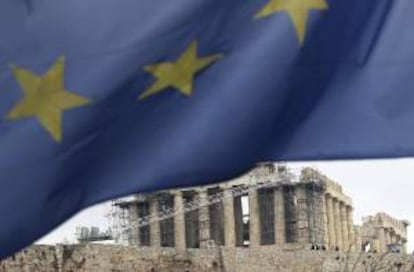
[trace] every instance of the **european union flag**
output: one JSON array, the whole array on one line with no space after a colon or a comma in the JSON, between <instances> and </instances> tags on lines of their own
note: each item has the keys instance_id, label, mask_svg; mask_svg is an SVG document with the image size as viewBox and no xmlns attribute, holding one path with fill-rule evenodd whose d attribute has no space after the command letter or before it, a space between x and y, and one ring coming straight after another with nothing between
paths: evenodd
<instances>
[{"instance_id":1,"label":"european union flag","mask_svg":"<svg viewBox=\"0 0 414 272\"><path fill-rule=\"evenodd\" d=\"M227 179L241 173L259 161L396 157L414 155L414 31L414 0L255 0L70 0L1 0L0 8L0 257L5 256L27 245L84 207L101 201L135 192L145 192L170 187L192 185Z\"/></svg>"}]
</instances>

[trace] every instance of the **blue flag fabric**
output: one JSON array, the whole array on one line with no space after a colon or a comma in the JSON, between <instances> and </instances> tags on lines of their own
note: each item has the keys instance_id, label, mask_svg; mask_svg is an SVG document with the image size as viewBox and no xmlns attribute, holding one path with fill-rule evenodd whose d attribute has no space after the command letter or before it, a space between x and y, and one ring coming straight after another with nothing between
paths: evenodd
<instances>
[{"instance_id":1,"label":"blue flag fabric","mask_svg":"<svg viewBox=\"0 0 414 272\"><path fill-rule=\"evenodd\" d=\"M82 208L100 201L135 192L146 192L158 189L220 181L238 175L259 161L396 157L414 155L414 29L414 0L259 0L255 1L241 0L1 0L0 5L0 227L0 257L4 257L29 244Z\"/></svg>"}]
</instances>

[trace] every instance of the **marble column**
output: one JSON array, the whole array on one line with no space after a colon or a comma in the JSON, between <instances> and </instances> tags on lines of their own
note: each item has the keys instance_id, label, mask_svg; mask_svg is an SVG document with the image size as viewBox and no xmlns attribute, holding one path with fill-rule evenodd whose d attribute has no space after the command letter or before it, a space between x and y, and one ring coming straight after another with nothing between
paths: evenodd
<instances>
[{"instance_id":1,"label":"marble column","mask_svg":"<svg viewBox=\"0 0 414 272\"><path fill-rule=\"evenodd\" d=\"M243 218L242 201L242 197L238 196L233 199L234 204L234 208L235 224L236 242L236 246L241 248L244 244L244 232L243 234L244 229Z\"/></svg>"},{"instance_id":2,"label":"marble column","mask_svg":"<svg viewBox=\"0 0 414 272\"><path fill-rule=\"evenodd\" d=\"M385 229L382 227L381 226L378 230L379 249L378 251L381 253L385 253L387 250L386 246L385 233Z\"/></svg>"},{"instance_id":3,"label":"marble column","mask_svg":"<svg viewBox=\"0 0 414 272\"><path fill-rule=\"evenodd\" d=\"M185 229L185 217L184 219L185 214L183 208L184 210L184 200L182 196L182 192L181 191L177 191L174 195L174 221L175 225L174 229L175 233L175 247L178 249L184 249L186 248Z\"/></svg>"},{"instance_id":4,"label":"marble column","mask_svg":"<svg viewBox=\"0 0 414 272\"><path fill-rule=\"evenodd\" d=\"M385 232L385 235L386 247L388 251L388 245L391 244L391 233L390 229L387 228Z\"/></svg>"},{"instance_id":5,"label":"marble column","mask_svg":"<svg viewBox=\"0 0 414 272\"><path fill-rule=\"evenodd\" d=\"M346 208L347 214L347 226L348 234L350 245L351 251L355 251L357 247L356 242L354 231L353 218L353 209L351 206L347 206Z\"/></svg>"},{"instance_id":6,"label":"marble column","mask_svg":"<svg viewBox=\"0 0 414 272\"><path fill-rule=\"evenodd\" d=\"M343 243L342 232L342 228L340 212L340 202L337 200L339 199L334 199L333 202L334 217L335 233L336 241L336 245L341 251L344 250Z\"/></svg>"},{"instance_id":7,"label":"marble column","mask_svg":"<svg viewBox=\"0 0 414 272\"><path fill-rule=\"evenodd\" d=\"M235 224L234 201L233 192L232 193L232 188L226 188L224 191L224 226L225 246L228 247L235 247L236 243Z\"/></svg>"},{"instance_id":8,"label":"marble column","mask_svg":"<svg viewBox=\"0 0 414 272\"><path fill-rule=\"evenodd\" d=\"M347 211L345 203L342 202L338 205L340 205L340 209L341 225L343 244L343 251L348 252L346 251L350 250L350 244L348 230L348 226L347 219L348 221Z\"/></svg>"},{"instance_id":9,"label":"marble column","mask_svg":"<svg viewBox=\"0 0 414 272\"><path fill-rule=\"evenodd\" d=\"M406 239L402 238L404 237L399 236L399 243L401 244L402 248L402 253L407 254L407 243Z\"/></svg>"},{"instance_id":10,"label":"marble column","mask_svg":"<svg viewBox=\"0 0 414 272\"><path fill-rule=\"evenodd\" d=\"M285 219L284 204L283 187L280 186L274 190L275 208L275 231L274 229L276 244L281 245L285 244Z\"/></svg>"},{"instance_id":11,"label":"marble column","mask_svg":"<svg viewBox=\"0 0 414 272\"><path fill-rule=\"evenodd\" d=\"M199 233L200 237L200 248L207 248L209 242L211 238L210 231L210 226L209 207L208 194L206 190L201 190L198 195L199 199L200 206L199 211L199 225L200 229Z\"/></svg>"},{"instance_id":12,"label":"marble column","mask_svg":"<svg viewBox=\"0 0 414 272\"><path fill-rule=\"evenodd\" d=\"M333 199L330 195L326 195L326 201L328 224L328 233L329 249L333 249L336 245L336 237L335 226L334 222L335 222L334 214L334 210Z\"/></svg>"},{"instance_id":13,"label":"marble column","mask_svg":"<svg viewBox=\"0 0 414 272\"><path fill-rule=\"evenodd\" d=\"M138 207L137 202L133 202L130 206L130 210L129 214L131 231L131 239L129 243L129 245L135 246L139 245L139 231L138 220L139 222L138 213Z\"/></svg>"},{"instance_id":14,"label":"marble column","mask_svg":"<svg viewBox=\"0 0 414 272\"><path fill-rule=\"evenodd\" d=\"M378 238L376 238L372 240L371 251L378 252L379 252L380 248L380 242Z\"/></svg>"},{"instance_id":15,"label":"marble column","mask_svg":"<svg viewBox=\"0 0 414 272\"><path fill-rule=\"evenodd\" d=\"M323 194L322 199L322 221L324 232L323 230L322 244L327 248L329 248L329 233L328 216L327 205L326 201L326 197L324 192L320 192Z\"/></svg>"},{"instance_id":16,"label":"marble column","mask_svg":"<svg viewBox=\"0 0 414 272\"><path fill-rule=\"evenodd\" d=\"M260 246L260 217L259 210L258 197L258 193L256 189L255 190L251 190L248 195L249 201L249 231L250 245L251 247L255 247Z\"/></svg>"},{"instance_id":17,"label":"marble column","mask_svg":"<svg viewBox=\"0 0 414 272\"><path fill-rule=\"evenodd\" d=\"M296 187L295 194L296 192L297 204L297 224L298 242L302 244L310 243L311 241L311 236L309 220L308 212L307 193L305 188L300 187Z\"/></svg>"},{"instance_id":18,"label":"marble column","mask_svg":"<svg viewBox=\"0 0 414 272\"><path fill-rule=\"evenodd\" d=\"M398 242L401 246L401 251L402 249L401 253L407 254L407 243L405 239L401 236L399 234L398 238Z\"/></svg>"},{"instance_id":19,"label":"marble column","mask_svg":"<svg viewBox=\"0 0 414 272\"><path fill-rule=\"evenodd\" d=\"M158 209L159 205L158 201L158 197L154 196L152 197L151 197L149 201L150 209L151 220L150 227L150 246L153 247L160 247L161 240L160 237L160 222L158 219L159 210Z\"/></svg>"}]
</instances>

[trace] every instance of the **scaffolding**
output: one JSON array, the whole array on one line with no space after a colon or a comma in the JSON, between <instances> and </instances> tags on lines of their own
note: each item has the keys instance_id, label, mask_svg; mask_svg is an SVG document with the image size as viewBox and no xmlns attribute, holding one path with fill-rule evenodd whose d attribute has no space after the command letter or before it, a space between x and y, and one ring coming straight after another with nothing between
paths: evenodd
<instances>
[{"instance_id":1,"label":"scaffolding","mask_svg":"<svg viewBox=\"0 0 414 272\"><path fill-rule=\"evenodd\" d=\"M132 234L131 217L130 219L131 214L131 210L130 208L133 201L132 197L127 197L125 198L119 198L111 201L111 206L109 212L107 213L107 217L109 221L111 226L112 236L115 242L115 243L123 245L130 245L132 242Z\"/></svg>"}]
</instances>

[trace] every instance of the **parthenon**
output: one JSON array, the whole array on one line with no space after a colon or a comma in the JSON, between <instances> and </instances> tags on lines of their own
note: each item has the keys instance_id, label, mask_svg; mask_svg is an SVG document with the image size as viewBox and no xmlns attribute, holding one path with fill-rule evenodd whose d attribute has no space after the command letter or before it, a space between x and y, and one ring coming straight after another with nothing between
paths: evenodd
<instances>
[{"instance_id":1,"label":"parthenon","mask_svg":"<svg viewBox=\"0 0 414 272\"><path fill-rule=\"evenodd\" d=\"M394 219L383 213L373 217L368 217L361 228L353 225L353 204L351 198L344 193L342 186L316 170L309 168L305 168L295 175L285 165L273 163L262 163L245 175L232 180L198 187L159 191L151 194L140 194L116 201L117 215L122 223L118 229L117 242L142 247L174 247L178 249L197 248L207 248L211 246L240 247L277 246L283 247L298 246L311 249L341 251L361 251L368 243L379 252L386 251L387 245L393 242L406 244L408 222ZM367 236L367 229L375 230L375 235Z\"/></svg>"}]
</instances>

